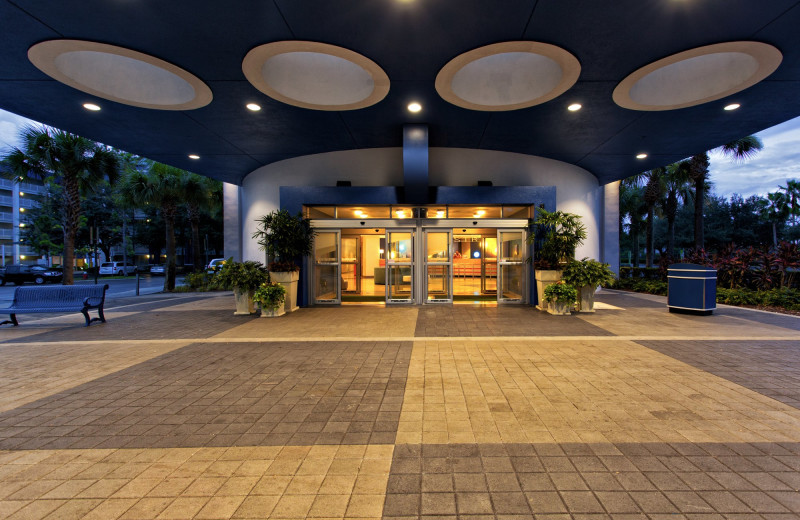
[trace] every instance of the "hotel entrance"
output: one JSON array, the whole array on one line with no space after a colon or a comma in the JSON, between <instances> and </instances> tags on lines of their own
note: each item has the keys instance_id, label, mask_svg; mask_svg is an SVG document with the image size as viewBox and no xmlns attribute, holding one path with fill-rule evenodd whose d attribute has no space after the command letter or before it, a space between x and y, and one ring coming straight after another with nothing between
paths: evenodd
<instances>
[{"instance_id":1,"label":"hotel entrance","mask_svg":"<svg viewBox=\"0 0 800 520\"><path fill-rule=\"evenodd\" d=\"M362 206L351 210L354 218L313 219L312 224L316 231L309 296L313 304L371 303L391 305L471 303L526 303L528 291L526 229L528 219L480 218L490 213L490 209L470 209L473 220L458 218L445 218L449 210L427 211L421 208L390 209L382 213L377 207ZM336 208L331 216L344 216L348 209ZM368 218L373 214L400 218ZM497 216L502 215L502 207L496 207Z\"/></svg>"}]
</instances>

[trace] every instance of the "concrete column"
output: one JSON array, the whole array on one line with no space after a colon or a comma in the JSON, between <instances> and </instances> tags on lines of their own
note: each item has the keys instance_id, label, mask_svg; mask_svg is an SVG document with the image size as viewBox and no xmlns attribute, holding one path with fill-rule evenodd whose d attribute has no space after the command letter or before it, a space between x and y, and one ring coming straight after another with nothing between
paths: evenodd
<instances>
[{"instance_id":1,"label":"concrete column","mask_svg":"<svg viewBox=\"0 0 800 520\"><path fill-rule=\"evenodd\" d=\"M619 238L619 194L620 182L616 181L602 186L603 194L601 248L602 262L609 264L611 268L615 273L619 274L620 261Z\"/></svg>"},{"instance_id":2,"label":"concrete column","mask_svg":"<svg viewBox=\"0 0 800 520\"><path fill-rule=\"evenodd\" d=\"M242 261L242 206L241 202L242 196L240 186L223 182L223 220L224 242L224 256L226 259L232 257L234 261Z\"/></svg>"}]
</instances>

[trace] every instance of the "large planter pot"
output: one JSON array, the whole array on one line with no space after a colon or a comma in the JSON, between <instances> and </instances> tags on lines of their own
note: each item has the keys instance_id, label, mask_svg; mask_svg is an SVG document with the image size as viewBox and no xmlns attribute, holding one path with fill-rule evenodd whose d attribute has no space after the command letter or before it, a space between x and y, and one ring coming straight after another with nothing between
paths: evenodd
<instances>
[{"instance_id":1,"label":"large planter pot","mask_svg":"<svg viewBox=\"0 0 800 520\"><path fill-rule=\"evenodd\" d=\"M538 305L535 307L540 310L547 310L547 305L544 301L544 291L546 287L562 279L562 271L558 270L535 270L535 277L537 285Z\"/></svg>"},{"instance_id":2,"label":"large planter pot","mask_svg":"<svg viewBox=\"0 0 800 520\"><path fill-rule=\"evenodd\" d=\"M595 287L590 285L586 285L579 288L579 303L576 309L580 312L591 313L595 312L594 307L594 297L596 289Z\"/></svg>"},{"instance_id":3,"label":"large planter pot","mask_svg":"<svg viewBox=\"0 0 800 520\"><path fill-rule=\"evenodd\" d=\"M278 307L273 309L269 309L261 308L261 318L272 318L281 316L285 314L285 310L283 306Z\"/></svg>"},{"instance_id":4,"label":"large planter pot","mask_svg":"<svg viewBox=\"0 0 800 520\"><path fill-rule=\"evenodd\" d=\"M572 305L571 303L554 302L547 302L547 313L554 315L570 315L571 311Z\"/></svg>"},{"instance_id":5,"label":"large planter pot","mask_svg":"<svg viewBox=\"0 0 800 520\"><path fill-rule=\"evenodd\" d=\"M299 277L299 271L291 271L287 272L270 272L270 280L283 286L286 291L284 307L285 312L292 312L298 309L297 302L297 288Z\"/></svg>"},{"instance_id":6,"label":"large planter pot","mask_svg":"<svg viewBox=\"0 0 800 520\"><path fill-rule=\"evenodd\" d=\"M249 315L255 313L255 308L253 298L254 290L242 290L238 288L234 288L233 291L235 300L236 308L234 315Z\"/></svg>"}]
</instances>

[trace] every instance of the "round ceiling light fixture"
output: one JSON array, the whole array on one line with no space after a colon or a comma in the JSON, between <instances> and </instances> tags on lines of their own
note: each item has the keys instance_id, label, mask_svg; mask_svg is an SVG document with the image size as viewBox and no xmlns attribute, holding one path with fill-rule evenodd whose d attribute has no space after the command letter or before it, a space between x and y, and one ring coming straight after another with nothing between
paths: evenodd
<instances>
[{"instance_id":1,"label":"round ceiling light fixture","mask_svg":"<svg viewBox=\"0 0 800 520\"><path fill-rule=\"evenodd\" d=\"M262 107L259 105L255 103L248 103L246 106L247 109L251 111L256 112L260 111Z\"/></svg>"},{"instance_id":2,"label":"round ceiling light fixture","mask_svg":"<svg viewBox=\"0 0 800 520\"><path fill-rule=\"evenodd\" d=\"M640 160L644 159L648 157L648 154L644 153L640 153L636 155L636 158Z\"/></svg>"},{"instance_id":3,"label":"round ceiling light fixture","mask_svg":"<svg viewBox=\"0 0 800 520\"><path fill-rule=\"evenodd\" d=\"M738 103L731 103L733 104L726 105L724 108L725 111L733 111L738 109L741 105Z\"/></svg>"},{"instance_id":4,"label":"round ceiling light fixture","mask_svg":"<svg viewBox=\"0 0 800 520\"><path fill-rule=\"evenodd\" d=\"M572 54L557 46L533 41L514 41L494 44L474 49L458 56L446 64L438 73L435 84L437 92L445 100L460 107L483 111L507 111L531 107L551 100L567 91L578 79L580 72L580 63Z\"/></svg>"},{"instance_id":5,"label":"round ceiling light fixture","mask_svg":"<svg viewBox=\"0 0 800 520\"><path fill-rule=\"evenodd\" d=\"M102 108L98 105L93 103L85 103L81 106L87 110L92 111L100 111L101 109Z\"/></svg>"},{"instance_id":6,"label":"round ceiling light fixture","mask_svg":"<svg viewBox=\"0 0 800 520\"><path fill-rule=\"evenodd\" d=\"M189 158L193 160L199 160L200 158L200 156L196 154L189 154L188 157Z\"/></svg>"},{"instance_id":7,"label":"round ceiling light fixture","mask_svg":"<svg viewBox=\"0 0 800 520\"><path fill-rule=\"evenodd\" d=\"M413 113L417 113L421 111L422 107L420 103L416 102L411 102L407 107L408 111L412 112Z\"/></svg>"},{"instance_id":8,"label":"round ceiling light fixture","mask_svg":"<svg viewBox=\"0 0 800 520\"><path fill-rule=\"evenodd\" d=\"M37 43L28 50L28 58L40 70L57 81L100 98L138 107L165 110L189 110L202 107L210 103L213 97L210 88L198 78L185 70L158 58L125 48L101 43L80 40L60 39Z\"/></svg>"},{"instance_id":9,"label":"round ceiling light fixture","mask_svg":"<svg viewBox=\"0 0 800 520\"><path fill-rule=\"evenodd\" d=\"M260 91L277 100L287 104L304 108L327 111L340 111L364 108L376 104L388 94L390 82L388 76L376 63L362 55L348 49L323 43L306 41L281 41L258 46L250 51L243 60L242 69L248 81Z\"/></svg>"},{"instance_id":10,"label":"round ceiling light fixture","mask_svg":"<svg viewBox=\"0 0 800 520\"><path fill-rule=\"evenodd\" d=\"M582 107L582 105L578 103L573 103L567 107L568 110L572 112L579 111Z\"/></svg>"},{"instance_id":11,"label":"round ceiling light fixture","mask_svg":"<svg viewBox=\"0 0 800 520\"><path fill-rule=\"evenodd\" d=\"M775 71L782 61L782 52L769 44L751 41L738 41L715 44L692 49L664 58L639 69L628 76L614 89L613 98L618 105L630 109L644 111L658 111L678 109L698 105L723 98L752 86L766 78Z\"/></svg>"}]
</instances>

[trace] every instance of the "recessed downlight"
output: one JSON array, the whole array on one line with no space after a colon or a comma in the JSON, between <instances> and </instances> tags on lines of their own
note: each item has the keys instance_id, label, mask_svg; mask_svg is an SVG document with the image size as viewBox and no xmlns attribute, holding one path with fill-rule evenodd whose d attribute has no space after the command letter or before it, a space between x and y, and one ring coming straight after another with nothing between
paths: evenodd
<instances>
[{"instance_id":1,"label":"recessed downlight","mask_svg":"<svg viewBox=\"0 0 800 520\"><path fill-rule=\"evenodd\" d=\"M737 109L740 108L741 105L738 103L734 103L726 106L724 108L725 111L732 111Z\"/></svg>"},{"instance_id":2,"label":"recessed downlight","mask_svg":"<svg viewBox=\"0 0 800 520\"><path fill-rule=\"evenodd\" d=\"M260 111L262 107L259 105L255 103L248 103L246 106L247 109L254 112Z\"/></svg>"},{"instance_id":3,"label":"recessed downlight","mask_svg":"<svg viewBox=\"0 0 800 520\"><path fill-rule=\"evenodd\" d=\"M92 111L100 111L101 107L95 104L91 103L85 103L81 106L87 110Z\"/></svg>"},{"instance_id":4,"label":"recessed downlight","mask_svg":"<svg viewBox=\"0 0 800 520\"><path fill-rule=\"evenodd\" d=\"M573 112L578 111L582 108L582 105L578 103L573 103L567 107L568 110Z\"/></svg>"},{"instance_id":5,"label":"recessed downlight","mask_svg":"<svg viewBox=\"0 0 800 520\"><path fill-rule=\"evenodd\" d=\"M191 154L187 156L191 159L196 160L200 159L200 156L196 154Z\"/></svg>"},{"instance_id":6,"label":"recessed downlight","mask_svg":"<svg viewBox=\"0 0 800 520\"><path fill-rule=\"evenodd\" d=\"M416 102L413 102L408 105L407 109L411 112L413 113L417 113L421 111L422 107L420 103Z\"/></svg>"},{"instance_id":7,"label":"recessed downlight","mask_svg":"<svg viewBox=\"0 0 800 520\"><path fill-rule=\"evenodd\" d=\"M640 159L644 159L648 157L648 154L644 153L640 153L636 155L636 158L642 160Z\"/></svg>"}]
</instances>

